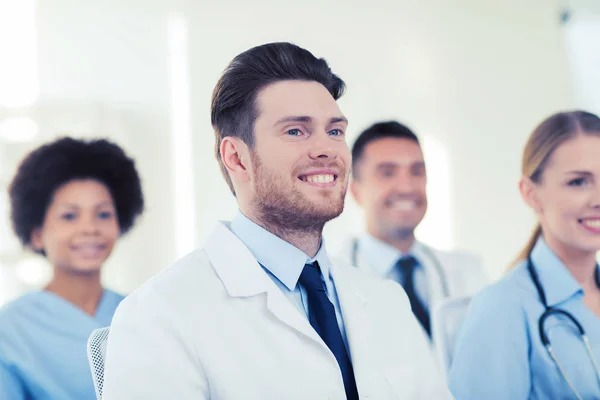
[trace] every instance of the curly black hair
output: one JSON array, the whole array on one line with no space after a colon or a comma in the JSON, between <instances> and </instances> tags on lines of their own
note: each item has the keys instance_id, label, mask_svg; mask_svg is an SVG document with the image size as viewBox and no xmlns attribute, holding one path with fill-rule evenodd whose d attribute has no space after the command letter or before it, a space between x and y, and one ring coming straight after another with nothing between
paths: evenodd
<instances>
[{"instance_id":1,"label":"curly black hair","mask_svg":"<svg viewBox=\"0 0 600 400\"><path fill-rule=\"evenodd\" d=\"M63 137L35 149L22 160L9 187L9 193L11 205L11 218L14 232L25 247L31 247L31 232L42 225L48 208L57 189L71 180L90 179L98 180L107 186L115 204L121 234L125 234L133 225L136 219L144 211L144 201L140 178L136 169L134 160L126 155L122 148L106 139L82 140L67 137Z\"/></svg>"}]
</instances>

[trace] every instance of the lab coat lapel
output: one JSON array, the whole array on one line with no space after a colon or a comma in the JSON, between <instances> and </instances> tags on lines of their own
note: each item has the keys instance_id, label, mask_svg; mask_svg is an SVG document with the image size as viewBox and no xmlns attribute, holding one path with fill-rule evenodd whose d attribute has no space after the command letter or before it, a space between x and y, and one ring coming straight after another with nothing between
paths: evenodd
<instances>
[{"instance_id":1,"label":"lab coat lapel","mask_svg":"<svg viewBox=\"0 0 600 400\"><path fill-rule=\"evenodd\" d=\"M262 269L248 248L227 227L224 223L219 223L205 245L205 249L210 261L230 296L244 298L266 293L267 297L266 307L278 320L307 337L318 342L326 348L324 343L310 324L306 317L301 314L268 276L266 272Z\"/></svg>"},{"instance_id":2,"label":"lab coat lapel","mask_svg":"<svg viewBox=\"0 0 600 400\"><path fill-rule=\"evenodd\" d=\"M437 303L445 298L444 287L444 282L443 280L446 276L445 271L440 271L443 265L440 255L436 254L434 249L427 247L422 243L416 242L413 249L414 254L421 264L425 271L428 284L430 311L430 313ZM440 275L444 273L444 278Z\"/></svg>"},{"instance_id":3,"label":"lab coat lapel","mask_svg":"<svg viewBox=\"0 0 600 400\"><path fill-rule=\"evenodd\" d=\"M339 264L332 263L331 273L334 281L342 313L351 358L358 390L361 398L376 398L381 386L381 381L376 380L378 374L373 374L374 363L372 357L372 346L377 346L371 327L372 325L367 313L368 299L363 290L352 280L352 276ZM344 268L353 268L349 266Z\"/></svg>"},{"instance_id":4,"label":"lab coat lapel","mask_svg":"<svg viewBox=\"0 0 600 400\"><path fill-rule=\"evenodd\" d=\"M323 341L311 325L307 318L301 314L298 310L271 281L272 286L267 295L267 307L272 314L282 322L313 340L319 342L324 348L328 349Z\"/></svg>"}]
</instances>

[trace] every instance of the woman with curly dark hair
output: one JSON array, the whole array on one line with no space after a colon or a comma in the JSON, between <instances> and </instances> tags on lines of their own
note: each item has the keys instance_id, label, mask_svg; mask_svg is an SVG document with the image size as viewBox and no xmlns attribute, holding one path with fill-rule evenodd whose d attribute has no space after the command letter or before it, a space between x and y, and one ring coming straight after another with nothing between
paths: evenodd
<instances>
[{"instance_id":1,"label":"woman with curly dark hair","mask_svg":"<svg viewBox=\"0 0 600 400\"><path fill-rule=\"evenodd\" d=\"M94 329L110 325L112 317L123 296L101 286L101 269L119 237L131 229L136 219L143 211L144 203L140 179L133 160L118 146L104 139L87 141L70 138L61 138L38 148L27 155L21 163L9 188L13 228L23 246L44 256L53 268L53 277L44 289L27 294L0 308L0 399L96 399L86 352L87 339Z\"/></svg>"}]
</instances>

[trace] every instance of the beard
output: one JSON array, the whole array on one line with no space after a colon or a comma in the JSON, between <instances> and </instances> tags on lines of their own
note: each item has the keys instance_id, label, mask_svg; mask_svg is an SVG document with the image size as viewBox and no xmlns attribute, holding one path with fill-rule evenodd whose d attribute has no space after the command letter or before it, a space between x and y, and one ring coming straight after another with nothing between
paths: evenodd
<instances>
[{"instance_id":1,"label":"beard","mask_svg":"<svg viewBox=\"0 0 600 400\"><path fill-rule=\"evenodd\" d=\"M342 175L337 178L343 186L339 193L326 188L320 192L320 202L309 198L296 187L288 182L282 175L264 166L259 156L253 152L252 157L254 168L254 180L256 184L256 191L252 204L253 209L259 219L272 230L280 233L289 232L322 232L325 223L339 216L343 210L347 185L346 178L347 174L345 166L337 162L330 163L318 162L311 163L310 167L326 168L337 166Z\"/></svg>"}]
</instances>

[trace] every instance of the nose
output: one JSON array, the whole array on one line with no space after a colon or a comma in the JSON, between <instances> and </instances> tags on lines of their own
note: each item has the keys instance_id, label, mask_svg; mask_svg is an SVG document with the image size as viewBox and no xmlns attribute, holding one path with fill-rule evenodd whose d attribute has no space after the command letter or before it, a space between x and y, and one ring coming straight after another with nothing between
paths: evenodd
<instances>
[{"instance_id":1,"label":"nose","mask_svg":"<svg viewBox=\"0 0 600 400\"><path fill-rule=\"evenodd\" d=\"M416 184L414 178L410 172L409 168L399 168L398 174L397 172L394 182L395 190L401 193L412 193L415 189Z\"/></svg>"},{"instance_id":2,"label":"nose","mask_svg":"<svg viewBox=\"0 0 600 400\"><path fill-rule=\"evenodd\" d=\"M97 219L92 216L88 216L80 219L80 225L79 223L80 232L85 235L96 235L99 231L98 223Z\"/></svg>"},{"instance_id":3,"label":"nose","mask_svg":"<svg viewBox=\"0 0 600 400\"><path fill-rule=\"evenodd\" d=\"M309 153L310 158L315 160L319 159L322 160L333 159L337 158L344 147L348 150L345 140L336 139L331 137L327 132L323 131L322 133L316 134L311 138L311 145Z\"/></svg>"},{"instance_id":4,"label":"nose","mask_svg":"<svg viewBox=\"0 0 600 400\"><path fill-rule=\"evenodd\" d=\"M599 209L600 209L600 186L599 184L595 191L594 196L591 200L591 204L592 208Z\"/></svg>"}]
</instances>

